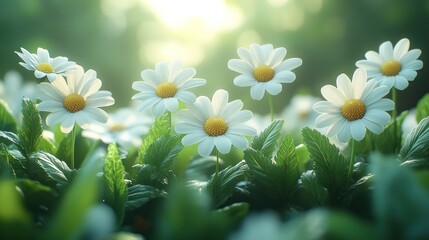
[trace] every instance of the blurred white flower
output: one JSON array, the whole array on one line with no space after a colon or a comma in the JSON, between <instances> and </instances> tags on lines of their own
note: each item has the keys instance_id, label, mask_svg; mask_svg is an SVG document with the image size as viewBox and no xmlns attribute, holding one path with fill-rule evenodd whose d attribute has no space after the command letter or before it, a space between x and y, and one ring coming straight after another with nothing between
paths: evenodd
<instances>
[{"instance_id":1,"label":"blurred white flower","mask_svg":"<svg viewBox=\"0 0 429 240\"><path fill-rule=\"evenodd\" d=\"M135 108L122 108L114 112L109 114L109 118L106 124L98 123L94 123L82 131L82 136L97 140L99 139L105 143L108 144L115 142L122 147L128 150L134 147L140 146L142 142L142 136L147 133L151 125L154 121L153 117L143 113L135 111Z\"/></svg>"},{"instance_id":2,"label":"blurred white flower","mask_svg":"<svg viewBox=\"0 0 429 240\"><path fill-rule=\"evenodd\" d=\"M144 81L137 81L132 84L132 88L141 92L134 95L131 99L143 101L138 107L138 111L145 111L150 109L156 117L160 116L167 110L172 113L177 110L179 105L178 100L182 101L189 104L195 101L196 97L192 92L186 91L192 88L205 85L207 80L199 78L193 78L196 73L195 68L183 68L183 63L180 61L174 61L169 64L162 62L156 63L155 70L149 69L142 71L141 76Z\"/></svg>"},{"instance_id":3,"label":"blurred white flower","mask_svg":"<svg viewBox=\"0 0 429 240\"><path fill-rule=\"evenodd\" d=\"M287 51L284 47L274 49L272 44L259 45L257 44L250 44L250 50L243 48L238 48L237 53L240 59L232 59L228 61L228 68L241 74L234 79L234 85L241 87L251 87L250 93L253 100L260 100L263 98L265 91L272 95L278 95L282 90L282 83L291 83L295 81L296 77L292 70L302 65L302 60L299 58L294 58L283 60L286 55Z\"/></svg>"},{"instance_id":4,"label":"blurred white flower","mask_svg":"<svg viewBox=\"0 0 429 240\"><path fill-rule=\"evenodd\" d=\"M303 127L308 127L312 128L315 127L315 120L318 114L313 110L313 105L321 99L308 95L295 95L291 100L289 105L285 108L282 115L285 121L285 130L290 131L300 131Z\"/></svg>"},{"instance_id":5,"label":"blurred white flower","mask_svg":"<svg viewBox=\"0 0 429 240\"><path fill-rule=\"evenodd\" d=\"M177 118L179 122L175 127L175 131L180 134L186 134L182 140L182 144L186 146L198 143L198 153L202 156L209 156L215 146L222 155L231 151L231 144L240 149L244 149L248 147L248 140L243 136L251 136L256 135L256 130L244 123L252 118L252 112L245 110L241 110L244 103L240 100L228 101L229 96L227 91L221 89L216 91L213 96L212 101L205 96L201 96L196 99L195 103L191 104L187 104L188 109L177 112Z\"/></svg>"},{"instance_id":6,"label":"blurred white flower","mask_svg":"<svg viewBox=\"0 0 429 240\"><path fill-rule=\"evenodd\" d=\"M391 42L387 41L381 44L379 48L379 53L373 51L369 51L365 54L366 60L360 60L356 62L356 66L367 70L368 77L390 88L394 87L399 90L403 90L409 86L408 81L413 81L417 75L416 70L420 70L423 66L423 61L417 60L421 54L421 49L415 49L409 50L410 43L408 39L404 38L397 43L394 48Z\"/></svg>"},{"instance_id":7,"label":"blurred white flower","mask_svg":"<svg viewBox=\"0 0 429 240\"><path fill-rule=\"evenodd\" d=\"M10 71L5 74L3 81L0 81L0 99L3 99L8 105L15 119L19 121L21 113L21 107L23 96L31 100L35 100L36 90L36 83L24 83L22 77L18 72L14 71Z\"/></svg>"},{"instance_id":8,"label":"blurred white flower","mask_svg":"<svg viewBox=\"0 0 429 240\"><path fill-rule=\"evenodd\" d=\"M256 114L254 113L252 118L247 122L247 124L255 129L257 129L256 130L258 134L260 133L271 124L271 117L268 115L262 115Z\"/></svg>"},{"instance_id":9,"label":"blurred white flower","mask_svg":"<svg viewBox=\"0 0 429 240\"><path fill-rule=\"evenodd\" d=\"M368 81L365 69L357 69L353 75L352 81L344 74L339 75L337 79L337 87L330 85L322 87L321 92L323 96L327 101L320 101L314 105L314 110L322 114L316 118L316 126L319 128L330 127L327 131L327 137L337 136L340 142L347 142L351 136L354 140L361 141L364 137L367 129L374 133L379 134L384 130L385 125L389 122L391 117L386 111L393 110L394 104L392 100L383 98L390 90L385 86L380 86L374 81Z\"/></svg>"},{"instance_id":10,"label":"blurred white flower","mask_svg":"<svg viewBox=\"0 0 429 240\"><path fill-rule=\"evenodd\" d=\"M75 68L76 64L75 62L69 61L67 57L63 57L59 56L54 58L51 58L48 51L46 49L40 48L37 49L37 55L29 52L25 49L21 48L22 53L15 51L15 53L25 62L20 62L19 64L28 70L33 71L36 78L42 78L46 76L51 82L55 80L58 74L59 75L65 76L66 72Z\"/></svg>"},{"instance_id":11,"label":"blurred white flower","mask_svg":"<svg viewBox=\"0 0 429 240\"><path fill-rule=\"evenodd\" d=\"M405 138L406 138L409 133L410 133L412 129L418 125L418 123L416 119L416 109L414 108L410 110L409 110L408 114L405 118L402 124L402 137Z\"/></svg>"},{"instance_id":12,"label":"blurred white flower","mask_svg":"<svg viewBox=\"0 0 429 240\"><path fill-rule=\"evenodd\" d=\"M50 126L61 123L61 131L68 134L73 128L76 123L83 128L89 127L92 122L107 122L108 114L99 107L109 106L114 104L114 100L109 91L99 91L103 82L98 79L94 70L89 70L85 73L82 67L79 66L74 70L67 72L67 82L63 77L59 75L56 80L50 83L43 82L39 84L40 92L38 98L42 101L38 105L39 111L49 112L45 122Z\"/></svg>"}]
</instances>

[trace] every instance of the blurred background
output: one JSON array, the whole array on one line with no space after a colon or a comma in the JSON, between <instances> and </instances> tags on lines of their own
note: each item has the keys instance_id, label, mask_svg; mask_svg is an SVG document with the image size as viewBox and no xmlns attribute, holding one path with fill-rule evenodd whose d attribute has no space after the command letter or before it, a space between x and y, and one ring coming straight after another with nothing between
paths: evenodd
<instances>
[{"instance_id":1,"label":"blurred background","mask_svg":"<svg viewBox=\"0 0 429 240\"><path fill-rule=\"evenodd\" d=\"M263 115L269 112L267 100L255 101L250 99L250 88L240 88L233 85L233 78L238 75L227 68L227 60L238 57L235 50L239 47L248 47L252 43L271 43L276 47L285 47L288 51L286 58L299 57L303 59L303 65L295 71L298 80L285 86L283 92L274 98L276 111L281 112L294 94L303 93L320 96L320 87L327 84L335 84L336 77L343 72L351 77L357 60L364 59L365 51L376 50L382 42L389 40L394 44L402 38L410 38L411 48L419 48L423 52L420 58L425 65L429 64L429 0L364 0L356 1L328 0L123 0L80 0L68 1L46 0L0 0L0 80L8 70L18 70L27 81L36 81L32 73L17 65L20 60L14 52L23 47L34 53L39 46L50 50L51 57L64 56L88 69L95 69L103 83L102 89L111 91L118 107L128 106L135 92L131 87L132 82L140 80L140 71L153 67L159 61L183 60L186 66L196 68L198 77L207 79L207 85L193 90L198 95L212 95L216 89L223 88L230 92L230 99L243 99L246 108ZM426 65L406 90L398 92L399 110L411 108L429 89L429 69Z\"/></svg>"}]
</instances>

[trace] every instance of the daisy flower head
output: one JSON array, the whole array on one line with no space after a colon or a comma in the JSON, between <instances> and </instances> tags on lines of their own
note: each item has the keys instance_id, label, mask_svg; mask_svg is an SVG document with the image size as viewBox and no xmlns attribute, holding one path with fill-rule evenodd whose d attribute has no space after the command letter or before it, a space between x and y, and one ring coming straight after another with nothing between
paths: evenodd
<instances>
[{"instance_id":1,"label":"daisy flower head","mask_svg":"<svg viewBox=\"0 0 429 240\"><path fill-rule=\"evenodd\" d=\"M108 144L115 142L127 150L141 145L142 141L142 136L147 133L151 124L153 123L154 119L148 115L141 112L137 112L134 108L121 108L115 112L111 113L108 120L105 124L97 122L93 123L86 129L82 131L82 136L94 139L99 139L105 143Z\"/></svg>"},{"instance_id":2,"label":"daisy flower head","mask_svg":"<svg viewBox=\"0 0 429 240\"><path fill-rule=\"evenodd\" d=\"M364 137L367 129L375 134L379 134L384 130L384 126L390 121L390 116L386 111L393 110L394 104L392 100L383 97L389 92L389 88L383 85L379 85L373 80L367 81L367 75L365 70L357 68L354 73L351 82L348 76L342 74L337 77L337 87L330 85L322 87L321 92L323 96L327 101L322 101L318 102L313 106L314 110L320 114L316 119L316 127L320 128L329 127L327 130L327 137L337 136L340 142L347 142L351 136L354 140L361 141Z\"/></svg>"},{"instance_id":3,"label":"daisy flower head","mask_svg":"<svg viewBox=\"0 0 429 240\"><path fill-rule=\"evenodd\" d=\"M55 80L58 74L59 75L65 76L66 72L75 68L76 64L75 62L69 61L67 57L63 57L59 56L54 58L51 58L49 53L46 49L40 48L37 49L37 54L33 54L29 52L25 49L21 47L21 52L14 51L24 62L20 62L19 64L28 70L33 71L36 78L42 78L46 76L51 82Z\"/></svg>"},{"instance_id":4,"label":"daisy flower head","mask_svg":"<svg viewBox=\"0 0 429 240\"><path fill-rule=\"evenodd\" d=\"M183 63L177 60L170 63L160 62L156 64L155 69L147 69L141 72L142 81L137 81L132 84L132 88L140 92L131 97L134 100L139 100L143 102L138 107L138 111L145 111L150 109L156 117L160 116L166 111L173 112L177 110L179 105L178 99L188 104L195 102L196 96L188 90L195 87L206 85L206 79L194 78L196 72L194 68L183 68Z\"/></svg>"},{"instance_id":5,"label":"daisy flower head","mask_svg":"<svg viewBox=\"0 0 429 240\"><path fill-rule=\"evenodd\" d=\"M49 112L45 122L50 126L61 123L61 132L68 133L73 129L75 122L84 129L89 127L92 122L106 122L108 118L108 114L99 107L109 106L114 104L114 100L111 96L111 92L107 91L99 91L103 82L98 79L94 70L89 70L85 72L82 67L77 66L75 70L67 71L67 82L63 77L59 75L56 80L50 83L43 82L39 85L40 93L38 97L41 101L38 106L39 111Z\"/></svg>"},{"instance_id":6,"label":"daisy flower head","mask_svg":"<svg viewBox=\"0 0 429 240\"><path fill-rule=\"evenodd\" d=\"M250 49L242 48L238 48L237 53L240 59L231 59L228 63L228 68L236 72L240 73L240 75L234 78L234 85L241 87L251 87L250 93L253 100L261 100L265 93L265 91L272 95L278 95L282 90L282 83L291 83L295 81L296 77L292 70L302 65L302 60L299 58L292 58L284 60L287 50L282 47L273 49L273 44L267 44L261 45L255 44L251 44Z\"/></svg>"},{"instance_id":7,"label":"daisy flower head","mask_svg":"<svg viewBox=\"0 0 429 240\"><path fill-rule=\"evenodd\" d=\"M413 81L417 75L416 71L422 69L423 65L422 61L418 59L421 54L421 49L415 49L409 50L410 44L409 39L403 38L394 47L390 41L387 41L381 44L379 48L379 53L373 51L369 51L365 54L366 60L360 60L356 62L356 66L367 70L368 77L390 88L394 87L399 90L403 90L408 87L409 81Z\"/></svg>"},{"instance_id":8,"label":"daisy flower head","mask_svg":"<svg viewBox=\"0 0 429 240\"><path fill-rule=\"evenodd\" d=\"M231 151L231 144L240 149L244 149L248 147L248 140L243 136L251 136L256 135L256 130L244 123L252 118L252 113L248 110L241 110L244 103L240 100L228 101L229 96L227 91L221 89L216 91L213 96L212 100L204 96L199 96L193 104L187 104L188 109L180 110L177 115L177 119L179 122L175 127L175 131L180 134L186 134L182 139L182 144L186 146L198 143L198 153L202 156L209 156L215 146L222 155Z\"/></svg>"}]
</instances>

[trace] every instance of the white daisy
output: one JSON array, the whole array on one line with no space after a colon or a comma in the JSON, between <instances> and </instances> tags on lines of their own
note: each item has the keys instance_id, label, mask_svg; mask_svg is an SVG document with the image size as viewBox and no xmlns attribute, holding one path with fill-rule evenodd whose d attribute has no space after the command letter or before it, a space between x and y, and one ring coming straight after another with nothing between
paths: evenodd
<instances>
[{"instance_id":1,"label":"white daisy","mask_svg":"<svg viewBox=\"0 0 429 240\"><path fill-rule=\"evenodd\" d=\"M327 137L337 136L340 142L347 142L351 137L358 141L363 139L367 129L374 133L379 134L384 130L384 126L390 121L390 116L386 111L393 110L394 104L392 100L383 98L390 90L385 86L380 86L374 81L367 81L367 75L365 69L357 69L353 75L352 81L344 74L339 75L337 79L337 88L331 85L322 86L321 92L323 96L327 101L321 101L315 104L313 108L317 112L322 114L316 118L316 126L321 128L330 126L327 132Z\"/></svg>"},{"instance_id":2,"label":"white daisy","mask_svg":"<svg viewBox=\"0 0 429 240\"><path fill-rule=\"evenodd\" d=\"M151 110L155 116L159 117L167 110L172 113L177 110L179 105L178 100L180 100L186 103L193 103L197 97L192 93L188 91L186 91L192 88L205 85L206 80L199 78L193 78L196 72L194 68L183 68L183 63L180 61L174 61L169 64L162 62L156 64L155 70L149 69L142 71L141 76L144 81L137 81L132 84L132 88L141 92L136 94L131 98L134 100L139 100L143 101L138 107L139 111Z\"/></svg>"},{"instance_id":3,"label":"white daisy","mask_svg":"<svg viewBox=\"0 0 429 240\"><path fill-rule=\"evenodd\" d=\"M285 121L285 130L290 131L299 131L306 126L311 128L315 126L315 120L318 114L313 110L313 105L321 99L308 95L295 95L291 100L288 106L284 109L283 114Z\"/></svg>"},{"instance_id":4,"label":"white daisy","mask_svg":"<svg viewBox=\"0 0 429 240\"><path fill-rule=\"evenodd\" d=\"M110 114L107 123L104 124L100 123L92 123L89 128L82 130L82 136L94 139L99 139L105 143L108 144L115 142L126 149L130 149L141 145L142 141L142 136L147 133L151 124L154 122L154 118L140 112L136 112L134 108L122 108Z\"/></svg>"},{"instance_id":5,"label":"white daisy","mask_svg":"<svg viewBox=\"0 0 429 240\"><path fill-rule=\"evenodd\" d=\"M18 72L14 71L8 71L4 77L4 81L0 81L0 99L2 99L7 103L13 114L15 118L19 121L21 112L21 107L23 96L31 100L35 99L35 95L36 84L29 82L24 84L22 77Z\"/></svg>"},{"instance_id":6,"label":"white daisy","mask_svg":"<svg viewBox=\"0 0 429 240\"><path fill-rule=\"evenodd\" d=\"M373 51L369 51L365 54L366 60L360 60L356 62L356 66L367 70L368 77L373 79L379 83L386 85L389 89L393 87L399 90L403 90L409 86L408 81L413 81L417 75L416 70L420 70L423 66L423 61L417 60L421 54L421 50L417 49L409 50L410 43L408 39L402 39L393 47L391 42L387 41L381 44L379 48L379 53Z\"/></svg>"},{"instance_id":7,"label":"white daisy","mask_svg":"<svg viewBox=\"0 0 429 240\"><path fill-rule=\"evenodd\" d=\"M40 94L39 98L42 102L38 105L38 109L49 113L46 119L47 126L50 126L61 123L61 131L68 134L73 128L75 123L84 128L90 127L90 123L97 122L106 122L108 118L107 113L99 107L109 106L114 104L114 100L109 91L99 91L103 82L98 79L94 70L89 70L85 72L82 67L77 66L75 70L67 71L67 82L63 77L59 75L56 80L51 83L44 82L39 84Z\"/></svg>"},{"instance_id":8,"label":"white daisy","mask_svg":"<svg viewBox=\"0 0 429 240\"><path fill-rule=\"evenodd\" d=\"M302 65L302 60L299 58L292 58L282 61L286 55L287 51L284 47L273 49L273 45L269 44L262 45L254 44L250 44L250 50L243 48L238 48L237 53L240 59L231 59L228 63L228 68L241 74L234 78L234 85L241 87L251 87L250 92L252 99L259 100L263 98L265 91L272 95L278 95L282 90L282 83L292 83L296 78L296 77L292 70Z\"/></svg>"},{"instance_id":9,"label":"white daisy","mask_svg":"<svg viewBox=\"0 0 429 240\"><path fill-rule=\"evenodd\" d=\"M51 82L56 79L57 75L61 75L65 76L65 74L68 70L72 70L76 65L76 63L68 60L68 58L59 56L51 59L49 53L46 49L40 48L37 49L37 55L29 52L25 49L21 48L22 53L15 51L15 53L25 62L20 62L19 64L28 70L34 71L35 77L40 79L46 76Z\"/></svg>"},{"instance_id":10,"label":"white daisy","mask_svg":"<svg viewBox=\"0 0 429 240\"><path fill-rule=\"evenodd\" d=\"M180 134L186 134L182 140L182 144L186 146L198 143L198 153L202 156L209 156L215 146L220 153L228 153L233 145L240 149L244 149L248 147L248 140L243 136L251 136L256 135L256 130L244 123L252 118L252 112L245 110L241 110L244 103L240 100L235 100L228 103L228 92L222 89L215 92L211 102L206 96L199 96L193 104L187 104L188 109L179 111L176 118L181 122L175 125L175 131Z\"/></svg>"}]
</instances>

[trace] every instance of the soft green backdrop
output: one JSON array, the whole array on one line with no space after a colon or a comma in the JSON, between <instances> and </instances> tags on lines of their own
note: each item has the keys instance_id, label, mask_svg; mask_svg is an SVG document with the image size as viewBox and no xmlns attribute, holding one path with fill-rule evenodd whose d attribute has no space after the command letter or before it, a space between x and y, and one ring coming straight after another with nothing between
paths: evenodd
<instances>
[{"instance_id":1,"label":"soft green backdrop","mask_svg":"<svg viewBox=\"0 0 429 240\"><path fill-rule=\"evenodd\" d=\"M236 74L227 68L227 60L237 58L236 47L248 47L251 42L271 43L276 47L286 47L288 51L287 57L299 57L303 59L303 66L296 70L297 80L286 86L281 94L274 98L276 111L280 112L286 105L293 94L304 91L320 97L320 87L326 84L335 84L335 78L341 73L352 74L357 60L363 59L367 50L378 50L378 45L387 40L395 43L403 37L410 38L412 48L418 48L424 51L420 59L428 65L429 41L429 0L365 0L355 1L333 0L182 0L79 0L69 1L47 0L0 0L0 80L8 70L19 70L27 81L35 81L33 74L18 65L19 57L13 53L23 47L34 53L39 46L48 49L52 56L65 56L81 65L86 69L95 69L103 83L103 89L111 91L117 102L117 107L127 106L134 91L131 87L132 82L140 79L140 73L143 69L152 68L158 60L183 59L186 66L196 67L197 76L208 80L207 86L194 90L199 95L211 95L219 87L230 91L232 99L241 98L245 103L245 107L262 114L268 113L267 100L255 101L250 99L249 88L239 88L233 85L232 81ZM411 108L429 89L429 67L424 67L406 90L398 93L400 110Z\"/></svg>"}]
</instances>

